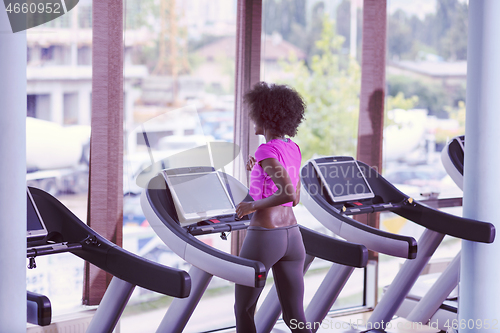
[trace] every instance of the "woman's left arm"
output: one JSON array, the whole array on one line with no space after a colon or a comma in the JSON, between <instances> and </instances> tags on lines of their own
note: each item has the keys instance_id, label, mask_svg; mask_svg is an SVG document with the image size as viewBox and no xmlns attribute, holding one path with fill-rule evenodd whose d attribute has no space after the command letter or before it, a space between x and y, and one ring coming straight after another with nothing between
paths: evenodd
<instances>
[{"instance_id":1,"label":"woman's left arm","mask_svg":"<svg viewBox=\"0 0 500 333\"><path fill-rule=\"evenodd\" d=\"M240 218L253 212L259 209L282 205L289 202L298 203L297 192L294 188L291 180L287 171L279 161L275 158L267 158L259 162L262 168L271 178L278 189L274 194L266 198L250 202L243 202L239 204L236 210L237 213Z\"/></svg>"},{"instance_id":2,"label":"woman's left arm","mask_svg":"<svg viewBox=\"0 0 500 333\"><path fill-rule=\"evenodd\" d=\"M300 201L300 188L301 186L300 181L300 177L296 186L295 197L295 199L293 201L293 207L295 207Z\"/></svg>"}]
</instances>

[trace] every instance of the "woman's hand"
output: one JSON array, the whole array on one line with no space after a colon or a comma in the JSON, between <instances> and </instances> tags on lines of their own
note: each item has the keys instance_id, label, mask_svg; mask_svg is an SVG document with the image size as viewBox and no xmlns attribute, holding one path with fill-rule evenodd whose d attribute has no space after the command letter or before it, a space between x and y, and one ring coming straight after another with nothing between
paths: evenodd
<instances>
[{"instance_id":1,"label":"woman's hand","mask_svg":"<svg viewBox=\"0 0 500 333\"><path fill-rule=\"evenodd\" d=\"M243 216L250 214L256 211L256 210L254 207L254 202L240 202L236 208L236 212L238 216L239 219L243 218Z\"/></svg>"},{"instance_id":2,"label":"woman's hand","mask_svg":"<svg viewBox=\"0 0 500 333\"><path fill-rule=\"evenodd\" d=\"M256 161L255 157L254 157L250 155L249 154L249 158L247 162L246 167L247 171L252 171L253 168L256 163Z\"/></svg>"}]
</instances>

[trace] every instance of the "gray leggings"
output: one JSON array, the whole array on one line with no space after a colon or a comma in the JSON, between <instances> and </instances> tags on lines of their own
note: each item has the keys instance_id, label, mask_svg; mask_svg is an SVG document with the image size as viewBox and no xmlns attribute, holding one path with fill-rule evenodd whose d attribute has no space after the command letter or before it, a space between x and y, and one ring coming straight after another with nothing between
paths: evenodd
<instances>
[{"instance_id":1,"label":"gray leggings","mask_svg":"<svg viewBox=\"0 0 500 333\"><path fill-rule=\"evenodd\" d=\"M274 279L278 296L283 312L283 318L288 327L298 327L299 322L305 324L306 322L303 306L304 285L303 274L303 268L305 257L305 250L300 230L298 225L270 229L253 226L249 227L239 256L262 262L265 266L267 272L272 266ZM256 332L254 317L256 305L263 288L254 288L236 284L235 289L235 303L236 327L238 333L252 333ZM292 329L292 332L312 332L308 329L298 329Z\"/></svg>"}]
</instances>

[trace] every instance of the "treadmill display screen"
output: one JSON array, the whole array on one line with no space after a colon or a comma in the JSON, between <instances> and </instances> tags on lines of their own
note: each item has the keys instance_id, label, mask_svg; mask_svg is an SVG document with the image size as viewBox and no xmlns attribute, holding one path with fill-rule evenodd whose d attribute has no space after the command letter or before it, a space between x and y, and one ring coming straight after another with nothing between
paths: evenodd
<instances>
[{"instance_id":1,"label":"treadmill display screen","mask_svg":"<svg viewBox=\"0 0 500 333\"><path fill-rule=\"evenodd\" d=\"M192 223L212 217L220 215L235 214L235 208L231 199L217 172L172 175L162 172L168 184L177 209L178 216L181 222L187 222Z\"/></svg>"},{"instance_id":2,"label":"treadmill display screen","mask_svg":"<svg viewBox=\"0 0 500 333\"><path fill-rule=\"evenodd\" d=\"M42 238L47 235L47 231L39 213L34 203L29 190L27 192L27 235L28 241L36 239Z\"/></svg>"},{"instance_id":3,"label":"treadmill display screen","mask_svg":"<svg viewBox=\"0 0 500 333\"><path fill-rule=\"evenodd\" d=\"M313 164L320 177L321 180L328 195L332 200L334 202L339 202L366 199L375 197L365 177L356 161L352 160L353 161L345 161L321 163L314 162Z\"/></svg>"}]
</instances>

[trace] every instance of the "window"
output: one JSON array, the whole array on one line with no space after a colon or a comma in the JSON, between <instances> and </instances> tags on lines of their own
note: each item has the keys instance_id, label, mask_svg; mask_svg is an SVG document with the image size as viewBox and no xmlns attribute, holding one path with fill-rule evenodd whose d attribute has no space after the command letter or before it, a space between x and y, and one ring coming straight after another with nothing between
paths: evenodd
<instances>
[{"instance_id":1,"label":"window","mask_svg":"<svg viewBox=\"0 0 500 333\"><path fill-rule=\"evenodd\" d=\"M27 30L27 44L30 51L27 66L27 117L27 155L28 171L26 176L28 185L41 188L52 194L65 205L83 221L86 221L87 209L88 167L88 144L90 136L90 96L92 75L90 67L86 69L71 67L73 59L77 59L77 47L82 45L90 50L92 39L91 30L87 28L88 34L78 27L72 31L72 16L85 7L82 3L86 2L90 5L90 1L82 1L70 12L44 24ZM52 305L53 317L81 308L83 284L83 260L69 253L55 255L37 257L37 269L27 270L27 289L48 296Z\"/></svg>"},{"instance_id":2,"label":"window","mask_svg":"<svg viewBox=\"0 0 500 333\"><path fill-rule=\"evenodd\" d=\"M271 83L286 84L296 89L305 101L307 108L304 122L299 126L297 136L292 139L301 147L303 164L315 155L344 155L355 156L358 122L360 82L360 64L357 59L349 56L349 33L350 15L343 14L346 9L350 11L350 1L335 2L331 1L287 1L263 0L263 19L261 53L261 80ZM371 305L365 302L365 269L356 269L333 306L334 310ZM332 264L322 260L315 259L314 264L305 276L306 288L310 288L310 294L306 293L304 301L307 305ZM293 208L299 223L323 233L334 235L314 218L304 205L300 204ZM362 8L357 8L358 19L362 18ZM355 40L361 38L361 30Z\"/></svg>"},{"instance_id":3,"label":"window","mask_svg":"<svg viewBox=\"0 0 500 333\"><path fill-rule=\"evenodd\" d=\"M387 90L386 103L386 115L384 135L384 177L406 194L418 200L434 197L442 198L462 196L462 192L446 174L441 162L440 153L447 140L464 133L465 119L465 99L467 31L467 3L459 1L437 3L422 10L400 3L388 2L388 26L387 33L388 47L386 73ZM382 213L380 221L380 229L411 236L418 240L424 228L391 213ZM391 282L398 270L402 260L380 255L380 284L381 288ZM430 261L451 260L460 249L460 240L446 237ZM450 213L461 215L461 207L442 209Z\"/></svg>"},{"instance_id":4,"label":"window","mask_svg":"<svg viewBox=\"0 0 500 333\"><path fill-rule=\"evenodd\" d=\"M128 108L125 115L125 129L126 140L124 163L124 202L124 248L166 265L188 270L190 265L183 261L160 240L146 222L137 195L142 189L136 182L137 174L151 165L151 155L156 162L214 140L233 141L235 61L236 1L230 0L204 1L195 0L183 1L146 1L128 0L124 3L125 13L125 73L135 73L125 77L124 87L130 90ZM234 325L233 303L234 291L233 284L215 277L186 327L185 332L197 332ZM224 241L217 234L200 237L200 240L224 251L230 252L230 239ZM133 296L137 301L164 302L157 294L142 289L139 294ZM133 328L137 319L126 314L121 320L121 329ZM141 330L156 330L159 322L145 323L141 321ZM148 149L144 135L146 131L149 145ZM129 305L127 309L131 312L134 306Z\"/></svg>"}]
</instances>

